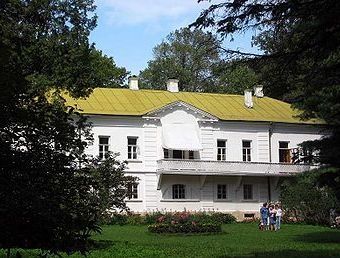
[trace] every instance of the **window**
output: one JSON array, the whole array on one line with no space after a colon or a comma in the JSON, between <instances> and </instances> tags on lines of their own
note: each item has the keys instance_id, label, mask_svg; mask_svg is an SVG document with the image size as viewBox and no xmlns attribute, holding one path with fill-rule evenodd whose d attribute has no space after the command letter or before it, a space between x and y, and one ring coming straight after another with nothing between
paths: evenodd
<instances>
[{"instance_id":1,"label":"window","mask_svg":"<svg viewBox=\"0 0 340 258\"><path fill-rule=\"evenodd\" d=\"M185 199L185 185L181 184L176 184L172 186L172 195L173 199Z\"/></svg>"},{"instance_id":2,"label":"window","mask_svg":"<svg viewBox=\"0 0 340 258\"><path fill-rule=\"evenodd\" d=\"M163 148L163 155L164 159L195 159L195 151L177 150L171 150Z\"/></svg>"},{"instance_id":3,"label":"window","mask_svg":"<svg viewBox=\"0 0 340 258\"><path fill-rule=\"evenodd\" d=\"M137 159L137 139L139 138L135 137L128 137L128 159Z\"/></svg>"},{"instance_id":4,"label":"window","mask_svg":"<svg viewBox=\"0 0 340 258\"><path fill-rule=\"evenodd\" d=\"M128 199L138 199L138 184L136 183L130 183L129 185L128 183L127 190L127 195Z\"/></svg>"},{"instance_id":5,"label":"window","mask_svg":"<svg viewBox=\"0 0 340 258\"><path fill-rule=\"evenodd\" d=\"M217 140L217 160L221 161L225 161L226 159L226 141L224 140Z\"/></svg>"},{"instance_id":6,"label":"window","mask_svg":"<svg viewBox=\"0 0 340 258\"><path fill-rule=\"evenodd\" d=\"M252 200L253 198L253 185L249 184L244 184L243 187L244 200Z\"/></svg>"},{"instance_id":7,"label":"window","mask_svg":"<svg viewBox=\"0 0 340 258\"><path fill-rule=\"evenodd\" d=\"M247 162L251 162L251 141L245 140L242 141L243 157L243 161Z\"/></svg>"},{"instance_id":8,"label":"window","mask_svg":"<svg viewBox=\"0 0 340 258\"><path fill-rule=\"evenodd\" d=\"M225 184L224 185L220 184L218 184L217 187L217 199L227 199L227 188Z\"/></svg>"},{"instance_id":9,"label":"window","mask_svg":"<svg viewBox=\"0 0 340 258\"><path fill-rule=\"evenodd\" d=\"M164 147L163 151L164 159L169 159L170 155L168 154L170 154L168 149L165 149Z\"/></svg>"},{"instance_id":10,"label":"window","mask_svg":"<svg viewBox=\"0 0 340 258\"><path fill-rule=\"evenodd\" d=\"M108 157L109 149L109 137L107 136L99 136L99 157L100 159L104 159Z\"/></svg>"},{"instance_id":11,"label":"window","mask_svg":"<svg viewBox=\"0 0 340 258\"><path fill-rule=\"evenodd\" d=\"M180 150L175 150L171 151L173 152L173 159L184 159L184 151Z\"/></svg>"},{"instance_id":12,"label":"window","mask_svg":"<svg viewBox=\"0 0 340 258\"><path fill-rule=\"evenodd\" d=\"M291 163L291 152L289 148L289 142L285 142L281 141L279 143L279 162L282 163Z\"/></svg>"}]
</instances>

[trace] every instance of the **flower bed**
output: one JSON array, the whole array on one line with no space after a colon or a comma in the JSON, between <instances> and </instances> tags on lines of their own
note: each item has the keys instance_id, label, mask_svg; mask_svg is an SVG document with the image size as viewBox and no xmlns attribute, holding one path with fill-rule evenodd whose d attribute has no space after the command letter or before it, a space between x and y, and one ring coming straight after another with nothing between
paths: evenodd
<instances>
[{"instance_id":1,"label":"flower bed","mask_svg":"<svg viewBox=\"0 0 340 258\"><path fill-rule=\"evenodd\" d=\"M169 213L156 217L155 224L148 226L149 232L156 233L215 233L222 232L222 229L221 225L223 220L223 216L212 216L211 214L182 212L175 213Z\"/></svg>"},{"instance_id":2,"label":"flower bed","mask_svg":"<svg viewBox=\"0 0 340 258\"><path fill-rule=\"evenodd\" d=\"M117 225L138 225L149 224L149 225L157 223L169 224L173 223L178 224L192 223L192 222L200 224L228 224L236 222L236 218L230 214L226 213L218 212L174 212L176 213L168 212L161 212L157 211L157 212L148 213L144 215L131 213L127 214L123 213L113 213L102 222L106 224Z\"/></svg>"},{"instance_id":3,"label":"flower bed","mask_svg":"<svg viewBox=\"0 0 340 258\"><path fill-rule=\"evenodd\" d=\"M149 232L156 233L186 233L184 234L193 233L217 233L222 232L221 224L211 223L199 224L201 223L189 223L181 224L157 223L159 224L149 225L148 228Z\"/></svg>"}]
</instances>

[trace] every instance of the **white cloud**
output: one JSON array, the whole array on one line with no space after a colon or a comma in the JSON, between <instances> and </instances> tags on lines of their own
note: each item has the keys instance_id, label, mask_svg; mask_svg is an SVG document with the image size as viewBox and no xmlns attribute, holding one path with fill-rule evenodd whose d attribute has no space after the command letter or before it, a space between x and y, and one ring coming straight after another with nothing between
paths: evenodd
<instances>
[{"instance_id":1,"label":"white cloud","mask_svg":"<svg viewBox=\"0 0 340 258\"><path fill-rule=\"evenodd\" d=\"M109 24L122 25L150 24L164 20L186 20L190 16L195 16L194 19L198 16L201 10L209 6L209 1L198 4L196 0L97 0L96 3L105 13L105 19Z\"/></svg>"}]
</instances>

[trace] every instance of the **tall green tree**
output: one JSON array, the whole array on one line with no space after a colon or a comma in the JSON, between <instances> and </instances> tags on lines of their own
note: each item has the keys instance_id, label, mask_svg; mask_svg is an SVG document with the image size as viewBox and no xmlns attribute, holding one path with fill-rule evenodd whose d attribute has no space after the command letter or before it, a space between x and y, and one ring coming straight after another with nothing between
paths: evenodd
<instances>
[{"instance_id":1,"label":"tall green tree","mask_svg":"<svg viewBox=\"0 0 340 258\"><path fill-rule=\"evenodd\" d=\"M166 89L166 80L172 78L179 79L179 88L183 91L205 91L209 88L212 89L218 86L217 80L213 73L215 66L219 64L220 60L220 42L213 34L204 32L198 29L192 30L188 28L183 28L169 34L164 41L153 49L153 60L148 61L148 67L139 74L143 88Z\"/></svg>"},{"instance_id":2,"label":"tall green tree","mask_svg":"<svg viewBox=\"0 0 340 258\"><path fill-rule=\"evenodd\" d=\"M332 181L329 185L337 184L340 179L340 68L340 10L340 2L331 0L266 0L262 1L250 0L239 1L235 0L229 0L214 4L200 14L193 26L208 28L213 28L224 37L229 37L235 33L247 30L256 30L257 34L254 43L263 50L263 54L252 54L229 50L228 53L233 55L239 54L255 65L260 72L263 82L268 88L268 92L273 96L289 100L295 108L302 110L301 119L316 118L324 120L327 124L331 133L330 137L325 137L321 140L306 144L319 147L321 162L338 168L337 173L327 174Z\"/></svg>"},{"instance_id":3,"label":"tall green tree","mask_svg":"<svg viewBox=\"0 0 340 258\"><path fill-rule=\"evenodd\" d=\"M108 159L112 166L103 163L96 165L83 153L91 138L90 127L85 118L72 107L67 107L59 92L67 90L73 97L83 97L90 93L93 87L107 84L113 80L110 73L99 73L98 64L105 61L105 65L112 68L112 63L89 43L88 37L90 32L96 25L95 7L92 0L29 0L6 0L0 2L0 191L0 247L9 249L13 247L30 248L39 248L56 252L62 250L69 252L80 250L84 252L88 246L91 233L100 230L98 224L100 215L111 205L119 209L125 208L124 203L126 182L134 179L125 177L123 172L124 164L117 165L112 157ZM107 191L110 187L116 191Z\"/></svg>"},{"instance_id":4,"label":"tall green tree","mask_svg":"<svg viewBox=\"0 0 340 258\"><path fill-rule=\"evenodd\" d=\"M217 67L215 71L216 76L219 82L218 93L238 94L243 94L245 89L251 89L259 83L259 77L251 67L251 66L239 60L230 60L232 61L221 62Z\"/></svg>"},{"instance_id":5,"label":"tall green tree","mask_svg":"<svg viewBox=\"0 0 340 258\"><path fill-rule=\"evenodd\" d=\"M128 75L131 74L123 67L118 67L112 57L108 57L108 56L102 53L102 51L98 50L93 50L91 54L92 58L91 64L92 63L95 70L95 72L101 79L98 85L99 87L116 88L123 87Z\"/></svg>"}]
</instances>

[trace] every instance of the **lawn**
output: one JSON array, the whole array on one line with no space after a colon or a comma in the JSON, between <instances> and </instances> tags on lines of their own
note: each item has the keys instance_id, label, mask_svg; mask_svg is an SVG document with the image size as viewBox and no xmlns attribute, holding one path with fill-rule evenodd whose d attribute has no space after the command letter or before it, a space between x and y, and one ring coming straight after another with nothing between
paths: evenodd
<instances>
[{"instance_id":1,"label":"lawn","mask_svg":"<svg viewBox=\"0 0 340 258\"><path fill-rule=\"evenodd\" d=\"M318 226L300 225L283 225L283 228L278 232L262 232L258 230L256 224L231 224L223 226L224 233L216 235L197 235L193 236L177 235L156 235L147 232L146 226L107 226L103 228L102 234L94 237L98 242L98 247L92 250L88 257L104 257L203 257L235 257L239 258L244 257L272 257L276 258L307 257L340 257L340 231ZM24 257L31 257L38 253L33 250L22 252ZM82 257L78 254L73 254L71 258ZM4 250L0 250L0 256L5 254Z\"/></svg>"}]
</instances>

